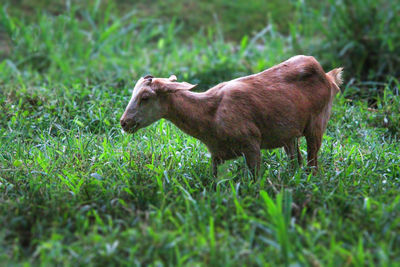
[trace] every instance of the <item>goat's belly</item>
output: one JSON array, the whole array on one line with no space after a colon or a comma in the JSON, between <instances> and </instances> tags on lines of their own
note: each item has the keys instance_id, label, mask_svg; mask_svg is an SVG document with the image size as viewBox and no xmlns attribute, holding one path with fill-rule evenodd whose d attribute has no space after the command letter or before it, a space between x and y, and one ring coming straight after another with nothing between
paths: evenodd
<instances>
[{"instance_id":1,"label":"goat's belly","mask_svg":"<svg viewBox=\"0 0 400 267\"><path fill-rule=\"evenodd\" d=\"M261 148L264 149L270 149L279 148L291 143L294 138L297 138L302 136L302 135L299 130L299 132L295 132L293 133L280 136L270 136L272 135L263 136L261 142Z\"/></svg>"},{"instance_id":2,"label":"goat's belly","mask_svg":"<svg viewBox=\"0 0 400 267\"><path fill-rule=\"evenodd\" d=\"M240 156L242 156L245 149L249 144L232 140L228 141L230 142L219 142L218 144L208 145L207 146L211 154L216 157L221 159L226 160L234 159Z\"/></svg>"},{"instance_id":3,"label":"goat's belly","mask_svg":"<svg viewBox=\"0 0 400 267\"><path fill-rule=\"evenodd\" d=\"M286 143L287 142L280 141L282 140L276 141L266 140L261 143L261 149L271 149L283 147Z\"/></svg>"}]
</instances>

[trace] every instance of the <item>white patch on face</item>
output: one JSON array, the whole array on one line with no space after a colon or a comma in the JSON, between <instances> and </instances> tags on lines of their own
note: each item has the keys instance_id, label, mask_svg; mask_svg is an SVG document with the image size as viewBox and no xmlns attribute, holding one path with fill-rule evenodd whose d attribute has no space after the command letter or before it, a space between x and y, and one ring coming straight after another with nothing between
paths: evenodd
<instances>
[{"instance_id":1,"label":"white patch on face","mask_svg":"<svg viewBox=\"0 0 400 267\"><path fill-rule=\"evenodd\" d=\"M140 78L137 83L136 83L134 88L132 92L132 96L128 104L126 109L128 109L132 107L133 106L136 99L138 95L142 90L142 88L141 86L144 80L143 78Z\"/></svg>"},{"instance_id":2,"label":"white patch on face","mask_svg":"<svg viewBox=\"0 0 400 267\"><path fill-rule=\"evenodd\" d=\"M132 95L132 99L135 99L141 90L141 86L144 80L143 78L140 78L138 82L136 84L133 90Z\"/></svg>"}]
</instances>

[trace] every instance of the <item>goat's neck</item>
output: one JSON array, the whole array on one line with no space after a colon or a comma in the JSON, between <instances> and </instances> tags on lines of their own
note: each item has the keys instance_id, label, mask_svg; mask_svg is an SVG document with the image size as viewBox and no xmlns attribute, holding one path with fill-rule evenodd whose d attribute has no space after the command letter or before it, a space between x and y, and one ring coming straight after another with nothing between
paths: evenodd
<instances>
[{"instance_id":1,"label":"goat's neck","mask_svg":"<svg viewBox=\"0 0 400 267\"><path fill-rule=\"evenodd\" d=\"M186 133L195 137L201 140L205 139L209 135L211 134L214 129L214 125L213 121L215 112L218 106L219 100L217 96L213 96L206 93L195 93L185 90L184 90L169 94L168 99L168 111L165 117Z\"/></svg>"}]
</instances>

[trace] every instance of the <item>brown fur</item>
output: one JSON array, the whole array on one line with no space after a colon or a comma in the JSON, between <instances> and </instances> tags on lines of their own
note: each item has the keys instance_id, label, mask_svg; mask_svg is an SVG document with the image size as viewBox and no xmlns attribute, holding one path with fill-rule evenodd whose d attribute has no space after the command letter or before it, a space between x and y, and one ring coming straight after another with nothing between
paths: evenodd
<instances>
[{"instance_id":1,"label":"brown fur","mask_svg":"<svg viewBox=\"0 0 400 267\"><path fill-rule=\"evenodd\" d=\"M313 57L303 56L296 56L263 72L222 83L203 93L195 93L188 90L177 90L180 83L164 83L166 79L154 79L151 88L156 93L162 112L160 116L169 120L185 132L206 144L212 156L213 174L217 175L217 166L224 161L244 155L249 169L256 175L260 166L260 149L268 149L284 147L290 159L294 160L297 152L297 158L300 164L302 160L297 143L299 137L305 136L307 142L308 160L308 165L317 170L317 155L330 114L333 97L339 90L341 69L336 69L326 74L320 65ZM124 119L124 115L121 120L121 125Z\"/></svg>"}]
</instances>

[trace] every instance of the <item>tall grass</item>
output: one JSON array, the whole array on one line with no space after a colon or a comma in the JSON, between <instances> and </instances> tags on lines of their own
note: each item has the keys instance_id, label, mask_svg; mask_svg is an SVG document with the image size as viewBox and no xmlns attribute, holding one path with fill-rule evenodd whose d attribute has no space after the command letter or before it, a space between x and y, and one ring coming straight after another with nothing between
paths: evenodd
<instances>
[{"instance_id":1,"label":"tall grass","mask_svg":"<svg viewBox=\"0 0 400 267\"><path fill-rule=\"evenodd\" d=\"M397 116L400 99L394 87L388 87L378 99L376 108L369 108L365 102L337 97L320 154L320 172L315 176L309 175L301 168L293 172L289 170L286 157L281 150L263 151L262 175L255 183L248 178L243 159L228 162L221 167L219 179L213 179L210 170L210 157L204 145L183 133L170 123L162 120L132 136L121 133L118 120L129 99L135 79L148 72L160 77L175 73L179 79L199 84L202 90L222 80L262 70L291 56L294 50L291 38L279 33L273 23L257 34L249 34L229 43L218 31L210 28L185 40L178 38L184 28L177 20L167 21L141 17L136 9L122 11L115 5L94 1L85 6L72 2L62 13L40 12L24 18L11 5L3 6L1 20L9 39L11 50L0 64L0 226L0 262L7 265L191 265L235 266L244 265L390 265L400 261L398 232L400 207L398 192L400 171ZM301 150L305 155L306 147L303 139Z\"/></svg>"}]
</instances>

